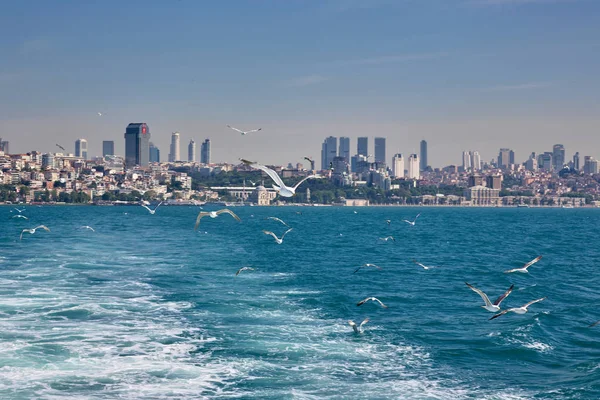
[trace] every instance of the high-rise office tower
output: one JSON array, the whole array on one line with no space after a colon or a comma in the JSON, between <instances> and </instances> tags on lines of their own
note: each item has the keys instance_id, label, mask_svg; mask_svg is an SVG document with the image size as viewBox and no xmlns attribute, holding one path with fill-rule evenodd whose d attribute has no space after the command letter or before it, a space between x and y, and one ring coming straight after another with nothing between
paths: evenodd
<instances>
[{"instance_id":1,"label":"high-rise office tower","mask_svg":"<svg viewBox=\"0 0 600 400\"><path fill-rule=\"evenodd\" d=\"M172 134L171 141L169 158L169 162L173 162L181 160L180 159L180 136L179 132L173 132Z\"/></svg>"},{"instance_id":2,"label":"high-rise office tower","mask_svg":"<svg viewBox=\"0 0 600 400\"><path fill-rule=\"evenodd\" d=\"M533 152L525 163L525 167L528 171L537 172L538 168L538 159L535 153L536 152Z\"/></svg>"},{"instance_id":3,"label":"high-rise office tower","mask_svg":"<svg viewBox=\"0 0 600 400\"><path fill-rule=\"evenodd\" d=\"M367 157L369 155L368 152L368 137L358 137L357 142L357 154L360 155Z\"/></svg>"},{"instance_id":4,"label":"high-rise office tower","mask_svg":"<svg viewBox=\"0 0 600 400\"><path fill-rule=\"evenodd\" d=\"M146 123L130 123L127 127L124 135L125 141L125 161L126 167L132 167L136 165L147 166L149 161L149 140L151 136L149 129Z\"/></svg>"},{"instance_id":5,"label":"high-rise office tower","mask_svg":"<svg viewBox=\"0 0 600 400\"><path fill-rule=\"evenodd\" d=\"M573 157L573 166L574 170L579 171L580 169L580 160L579 151L578 153L577 151Z\"/></svg>"},{"instance_id":6,"label":"high-rise office tower","mask_svg":"<svg viewBox=\"0 0 600 400\"><path fill-rule=\"evenodd\" d=\"M553 147L553 166L555 171L560 171L563 167L565 163L565 147L561 144L555 144Z\"/></svg>"},{"instance_id":7,"label":"high-rise office tower","mask_svg":"<svg viewBox=\"0 0 600 400\"><path fill-rule=\"evenodd\" d=\"M333 159L337 156L337 137L330 136L325 139L322 145L321 158L321 169L325 170L329 169L331 164L333 163Z\"/></svg>"},{"instance_id":8,"label":"high-rise office tower","mask_svg":"<svg viewBox=\"0 0 600 400\"><path fill-rule=\"evenodd\" d=\"M501 148L499 152L498 160L497 164L498 168L507 169L509 168L511 164L514 164L514 153L512 150L505 148Z\"/></svg>"},{"instance_id":9,"label":"high-rise office tower","mask_svg":"<svg viewBox=\"0 0 600 400\"><path fill-rule=\"evenodd\" d=\"M413 179L417 180L420 179L419 162L419 158L417 154L412 154L409 156L408 163L408 173L407 178L409 179Z\"/></svg>"},{"instance_id":10,"label":"high-rise office tower","mask_svg":"<svg viewBox=\"0 0 600 400\"><path fill-rule=\"evenodd\" d=\"M471 154L469 151L463 151L462 156L462 166L464 171L468 171L472 169L472 165Z\"/></svg>"},{"instance_id":11,"label":"high-rise office tower","mask_svg":"<svg viewBox=\"0 0 600 400\"><path fill-rule=\"evenodd\" d=\"M420 169L421 171L425 171L428 165L427 145L427 141L423 140L420 143Z\"/></svg>"},{"instance_id":12,"label":"high-rise office tower","mask_svg":"<svg viewBox=\"0 0 600 400\"><path fill-rule=\"evenodd\" d=\"M149 162L155 162L159 163L160 161L160 151L151 141L149 144Z\"/></svg>"},{"instance_id":13,"label":"high-rise office tower","mask_svg":"<svg viewBox=\"0 0 600 400\"><path fill-rule=\"evenodd\" d=\"M6 154L10 154L9 151L9 142L7 141L2 140L2 138L0 138L0 151L2 151Z\"/></svg>"},{"instance_id":14,"label":"high-rise office tower","mask_svg":"<svg viewBox=\"0 0 600 400\"><path fill-rule=\"evenodd\" d=\"M376 163L385 164L386 164L386 138L381 137L377 137L374 139L375 149L374 154Z\"/></svg>"},{"instance_id":15,"label":"high-rise office tower","mask_svg":"<svg viewBox=\"0 0 600 400\"><path fill-rule=\"evenodd\" d=\"M114 146L114 141L103 141L102 148L102 153L103 157L106 156L110 156L115 155Z\"/></svg>"},{"instance_id":16,"label":"high-rise office tower","mask_svg":"<svg viewBox=\"0 0 600 400\"><path fill-rule=\"evenodd\" d=\"M196 153L196 144L194 140L192 138L188 146L188 160L189 162L193 162L195 161Z\"/></svg>"},{"instance_id":17,"label":"high-rise office tower","mask_svg":"<svg viewBox=\"0 0 600 400\"><path fill-rule=\"evenodd\" d=\"M398 153L393 156L392 161L392 173L395 179L396 178L402 178L405 176L404 173L404 159L402 155L403 154Z\"/></svg>"},{"instance_id":18,"label":"high-rise office tower","mask_svg":"<svg viewBox=\"0 0 600 400\"><path fill-rule=\"evenodd\" d=\"M471 151L470 154L471 162L471 166L474 171L480 171L481 169L481 159L480 155L478 151Z\"/></svg>"},{"instance_id":19,"label":"high-rise office tower","mask_svg":"<svg viewBox=\"0 0 600 400\"><path fill-rule=\"evenodd\" d=\"M351 162L350 161L350 138L346 137L340 137L339 140L339 147L338 156L340 157L344 157L347 163Z\"/></svg>"},{"instance_id":20,"label":"high-rise office tower","mask_svg":"<svg viewBox=\"0 0 600 400\"><path fill-rule=\"evenodd\" d=\"M545 152L542 154L538 155L538 169L541 169L547 172L549 172L553 170L553 153L551 152Z\"/></svg>"},{"instance_id":21,"label":"high-rise office tower","mask_svg":"<svg viewBox=\"0 0 600 400\"><path fill-rule=\"evenodd\" d=\"M211 162L211 143L209 139L205 139L205 140L201 145L201 163L206 164L210 164Z\"/></svg>"},{"instance_id":22,"label":"high-rise office tower","mask_svg":"<svg viewBox=\"0 0 600 400\"><path fill-rule=\"evenodd\" d=\"M598 161L592 157L590 156L585 156L584 159L584 173L587 174L597 174L598 172Z\"/></svg>"},{"instance_id":23,"label":"high-rise office tower","mask_svg":"<svg viewBox=\"0 0 600 400\"><path fill-rule=\"evenodd\" d=\"M87 140L83 139L77 139L75 143L75 155L76 157L80 157L87 161L88 158L88 151Z\"/></svg>"}]
</instances>

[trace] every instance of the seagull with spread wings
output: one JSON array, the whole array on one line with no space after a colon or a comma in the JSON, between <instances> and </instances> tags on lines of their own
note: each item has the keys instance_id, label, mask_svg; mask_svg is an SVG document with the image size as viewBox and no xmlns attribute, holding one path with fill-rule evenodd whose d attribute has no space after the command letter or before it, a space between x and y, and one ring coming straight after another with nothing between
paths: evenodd
<instances>
[{"instance_id":1,"label":"seagull with spread wings","mask_svg":"<svg viewBox=\"0 0 600 400\"><path fill-rule=\"evenodd\" d=\"M150 209L149 207L144 204L141 204L141 206L148 210L151 215L154 215L159 206L162 204L162 200L154 209Z\"/></svg>"},{"instance_id":2,"label":"seagull with spread wings","mask_svg":"<svg viewBox=\"0 0 600 400\"><path fill-rule=\"evenodd\" d=\"M23 234L24 233L28 233L33 234L35 233L37 229L41 228L45 230L46 231L50 232L50 229L44 225L41 225L31 229L23 229L20 235L20 240L22 240Z\"/></svg>"},{"instance_id":3,"label":"seagull with spread wings","mask_svg":"<svg viewBox=\"0 0 600 400\"><path fill-rule=\"evenodd\" d=\"M496 314L489 319L491 320L497 318L507 313L512 312L516 313L517 314L524 314L528 312L528 307L533 304L542 301L546 299L546 297L544 297L529 302L521 307L513 308L506 309L497 314Z\"/></svg>"},{"instance_id":4,"label":"seagull with spread wings","mask_svg":"<svg viewBox=\"0 0 600 400\"><path fill-rule=\"evenodd\" d=\"M320 178L320 175L311 175L307 176L298 182L295 186L291 187L285 185L281 177L273 170L267 167L257 163L248 163L248 160L241 159L241 161L254 168L259 169L266 173L274 182L273 187L281 196L286 197L291 197L295 195L296 190L302 183L308 179L313 178Z\"/></svg>"},{"instance_id":5,"label":"seagull with spread wings","mask_svg":"<svg viewBox=\"0 0 600 400\"><path fill-rule=\"evenodd\" d=\"M253 271L256 269L248 266L245 266L237 270L236 274L234 275L236 276L240 274L241 272L249 270Z\"/></svg>"},{"instance_id":6,"label":"seagull with spread wings","mask_svg":"<svg viewBox=\"0 0 600 400\"><path fill-rule=\"evenodd\" d=\"M508 270L504 271L506 273L518 272L523 273L528 273L528 268L532 265L538 262L542 257L541 255L523 265L522 267Z\"/></svg>"},{"instance_id":7,"label":"seagull with spread wings","mask_svg":"<svg viewBox=\"0 0 600 400\"><path fill-rule=\"evenodd\" d=\"M363 332L363 325L369 322L369 318L365 318L357 327L357 325L354 321L350 320L349 319L348 323L353 329L356 334L362 334Z\"/></svg>"},{"instance_id":8,"label":"seagull with spread wings","mask_svg":"<svg viewBox=\"0 0 600 400\"><path fill-rule=\"evenodd\" d=\"M265 219L269 219L272 220L279 222L287 227L289 227L289 225L282 220L276 217L275 217L270 216Z\"/></svg>"},{"instance_id":9,"label":"seagull with spread wings","mask_svg":"<svg viewBox=\"0 0 600 400\"><path fill-rule=\"evenodd\" d=\"M229 128L240 133L241 135L245 135L249 133L257 132L262 130L262 128L255 129L246 131L241 130L236 128L229 125L225 125Z\"/></svg>"},{"instance_id":10,"label":"seagull with spread wings","mask_svg":"<svg viewBox=\"0 0 600 400\"><path fill-rule=\"evenodd\" d=\"M198 214L195 225L194 229L197 230L199 226L200 222L202 218L207 216L211 218L216 218L221 214L225 213L230 215L234 218L239 222L242 220L234 213L231 210L227 209L220 209L222 210L208 212L202 211Z\"/></svg>"},{"instance_id":11,"label":"seagull with spread wings","mask_svg":"<svg viewBox=\"0 0 600 400\"><path fill-rule=\"evenodd\" d=\"M360 306L365 303L369 301L373 301L377 302L384 308L388 308L387 306L378 299L375 297L368 297L364 299L357 303L357 306Z\"/></svg>"},{"instance_id":12,"label":"seagull with spread wings","mask_svg":"<svg viewBox=\"0 0 600 400\"><path fill-rule=\"evenodd\" d=\"M417 214L413 221L406 220L406 219L402 221L405 222L411 225L411 226L415 226L417 218L422 214L420 213L418 214Z\"/></svg>"},{"instance_id":13,"label":"seagull with spread wings","mask_svg":"<svg viewBox=\"0 0 600 400\"><path fill-rule=\"evenodd\" d=\"M361 268L368 267L372 267L381 270L382 268L374 264L368 263L367 263L358 267L354 272L354 273L358 272Z\"/></svg>"},{"instance_id":14,"label":"seagull with spread wings","mask_svg":"<svg viewBox=\"0 0 600 400\"><path fill-rule=\"evenodd\" d=\"M273 232L265 230L262 231L264 234L271 235L275 240L278 244L282 244L284 238L286 234L292 230L294 229L292 228L290 228L283 234L281 238L278 238Z\"/></svg>"},{"instance_id":15,"label":"seagull with spread wings","mask_svg":"<svg viewBox=\"0 0 600 400\"><path fill-rule=\"evenodd\" d=\"M465 282L468 287L480 295L486 304L482 307L488 311L493 312L498 312L500 309L500 305L503 300L511 293L514 287L514 284L510 286L510 287L505 293L500 296L492 303L484 292L477 288L466 282Z\"/></svg>"}]
</instances>

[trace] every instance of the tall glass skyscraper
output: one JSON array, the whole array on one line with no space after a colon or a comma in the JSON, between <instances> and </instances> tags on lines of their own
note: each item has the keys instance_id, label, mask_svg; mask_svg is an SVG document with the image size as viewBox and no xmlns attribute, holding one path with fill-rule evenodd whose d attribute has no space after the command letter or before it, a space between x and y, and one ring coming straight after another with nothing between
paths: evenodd
<instances>
[{"instance_id":1,"label":"tall glass skyscraper","mask_svg":"<svg viewBox=\"0 0 600 400\"><path fill-rule=\"evenodd\" d=\"M143 166L147 166L149 162L149 140L151 136L150 133L149 128L146 123L130 123L127 127L124 135L125 141L125 161L126 167L132 167L138 165Z\"/></svg>"},{"instance_id":2,"label":"tall glass skyscraper","mask_svg":"<svg viewBox=\"0 0 600 400\"><path fill-rule=\"evenodd\" d=\"M368 152L368 137L358 137L357 142L357 154L360 155L367 157L369 155Z\"/></svg>"},{"instance_id":3,"label":"tall glass skyscraper","mask_svg":"<svg viewBox=\"0 0 600 400\"><path fill-rule=\"evenodd\" d=\"M206 139L201 145L201 158L200 162L204 164L210 164L211 160L211 144L209 139Z\"/></svg>"},{"instance_id":4,"label":"tall glass skyscraper","mask_svg":"<svg viewBox=\"0 0 600 400\"><path fill-rule=\"evenodd\" d=\"M350 138L346 137L340 137L339 140L339 147L338 156L340 157L344 157L347 164L348 163L350 162Z\"/></svg>"},{"instance_id":5,"label":"tall glass skyscraper","mask_svg":"<svg viewBox=\"0 0 600 400\"><path fill-rule=\"evenodd\" d=\"M375 155L374 153L376 163L386 164L386 138L381 137L377 137L374 139L375 147Z\"/></svg>"},{"instance_id":6,"label":"tall glass skyscraper","mask_svg":"<svg viewBox=\"0 0 600 400\"><path fill-rule=\"evenodd\" d=\"M427 143L424 139L423 139L420 143L420 171L425 171L428 165Z\"/></svg>"},{"instance_id":7,"label":"tall glass skyscraper","mask_svg":"<svg viewBox=\"0 0 600 400\"><path fill-rule=\"evenodd\" d=\"M197 160L195 160L196 154L196 144L194 140L192 138L188 146L188 160L189 162L193 162Z\"/></svg>"},{"instance_id":8,"label":"tall glass skyscraper","mask_svg":"<svg viewBox=\"0 0 600 400\"><path fill-rule=\"evenodd\" d=\"M114 141L103 141L102 152L103 157L109 155L115 155L114 148Z\"/></svg>"},{"instance_id":9,"label":"tall glass skyscraper","mask_svg":"<svg viewBox=\"0 0 600 400\"><path fill-rule=\"evenodd\" d=\"M331 164L333 163L333 159L337 156L337 137L330 136L325 139L322 145L321 158L321 169L325 170L329 169Z\"/></svg>"},{"instance_id":10,"label":"tall glass skyscraper","mask_svg":"<svg viewBox=\"0 0 600 400\"><path fill-rule=\"evenodd\" d=\"M149 162L160 162L160 150L151 142L149 142Z\"/></svg>"},{"instance_id":11,"label":"tall glass skyscraper","mask_svg":"<svg viewBox=\"0 0 600 400\"><path fill-rule=\"evenodd\" d=\"M87 161L88 158L88 153L87 140L83 139L77 139L75 143L75 155L76 157L80 157Z\"/></svg>"},{"instance_id":12,"label":"tall glass skyscraper","mask_svg":"<svg viewBox=\"0 0 600 400\"><path fill-rule=\"evenodd\" d=\"M565 147L561 144L555 144L553 147L553 162L554 170L558 172L562 169L565 163Z\"/></svg>"}]
</instances>

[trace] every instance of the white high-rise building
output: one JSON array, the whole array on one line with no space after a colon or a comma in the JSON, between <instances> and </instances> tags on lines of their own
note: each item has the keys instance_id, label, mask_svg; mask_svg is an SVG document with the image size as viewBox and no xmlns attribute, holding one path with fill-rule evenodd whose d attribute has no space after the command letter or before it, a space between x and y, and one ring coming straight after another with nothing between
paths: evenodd
<instances>
[{"instance_id":1,"label":"white high-rise building","mask_svg":"<svg viewBox=\"0 0 600 400\"><path fill-rule=\"evenodd\" d=\"M192 138L188 146L188 161L191 162L195 162L196 152L196 144L194 140Z\"/></svg>"},{"instance_id":2,"label":"white high-rise building","mask_svg":"<svg viewBox=\"0 0 600 400\"><path fill-rule=\"evenodd\" d=\"M173 132L172 135L171 141L169 158L169 162L173 162L181 160L180 159L180 136L179 132Z\"/></svg>"},{"instance_id":3,"label":"white high-rise building","mask_svg":"<svg viewBox=\"0 0 600 400\"><path fill-rule=\"evenodd\" d=\"M409 179L413 179L417 180L420 179L419 156L416 154L412 154L409 156L408 163L408 173L407 178Z\"/></svg>"},{"instance_id":4,"label":"white high-rise building","mask_svg":"<svg viewBox=\"0 0 600 400\"><path fill-rule=\"evenodd\" d=\"M472 167L471 153L468 151L463 151L462 156L462 166L464 171L469 171Z\"/></svg>"},{"instance_id":5,"label":"white high-rise building","mask_svg":"<svg viewBox=\"0 0 600 400\"><path fill-rule=\"evenodd\" d=\"M476 151L472 151L470 152L471 164L471 168L475 171L480 171L481 169L481 159L480 154Z\"/></svg>"},{"instance_id":6,"label":"white high-rise building","mask_svg":"<svg viewBox=\"0 0 600 400\"><path fill-rule=\"evenodd\" d=\"M392 171L394 178L404 178L405 175L404 170L404 159L402 155L403 154L398 153L393 156L392 161Z\"/></svg>"}]
</instances>

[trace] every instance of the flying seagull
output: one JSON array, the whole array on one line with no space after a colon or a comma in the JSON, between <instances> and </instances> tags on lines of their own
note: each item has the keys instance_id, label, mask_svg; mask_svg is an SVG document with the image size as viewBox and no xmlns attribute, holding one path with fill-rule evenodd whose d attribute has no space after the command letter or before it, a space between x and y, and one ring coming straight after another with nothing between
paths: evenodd
<instances>
[{"instance_id":1,"label":"flying seagull","mask_svg":"<svg viewBox=\"0 0 600 400\"><path fill-rule=\"evenodd\" d=\"M101 112L97 112L98 117L99 116L102 116L104 114Z\"/></svg>"},{"instance_id":2,"label":"flying seagull","mask_svg":"<svg viewBox=\"0 0 600 400\"><path fill-rule=\"evenodd\" d=\"M24 209L13 208L13 210L17 211L19 214L23 212L24 211L26 210Z\"/></svg>"},{"instance_id":3,"label":"flying seagull","mask_svg":"<svg viewBox=\"0 0 600 400\"><path fill-rule=\"evenodd\" d=\"M23 234L24 233L28 233L33 234L35 233L37 229L41 228L49 232L50 232L50 229L44 225L41 225L31 229L23 229L20 235L20 240L22 240Z\"/></svg>"},{"instance_id":4,"label":"flying seagull","mask_svg":"<svg viewBox=\"0 0 600 400\"><path fill-rule=\"evenodd\" d=\"M229 128L240 133L242 134L240 135L245 135L249 133L261 131L263 129L261 128L255 129L247 131L244 131L236 128L229 125L225 125Z\"/></svg>"},{"instance_id":5,"label":"flying seagull","mask_svg":"<svg viewBox=\"0 0 600 400\"><path fill-rule=\"evenodd\" d=\"M503 300L511 293L514 287L514 284L510 286L510 287L505 293L500 296L492 303L490 301L487 295L481 290L476 288L469 283L465 282L468 287L480 295L486 304L482 307L488 311L493 312L498 312L500 309L500 305Z\"/></svg>"},{"instance_id":6,"label":"flying seagull","mask_svg":"<svg viewBox=\"0 0 600 400\"><path fill-rule=\"evenodd\" d=\"M247 270L251 270L254 271L255 269L251 267L246 266L244 267L243 267L237 270L236 274L234 275L236 276L240 274L242 272Z\"/></svg>"},{"instance_id":7,"label":"flying seagull","mask_svg":"<svg viewBox=\"0 0 600 400\"><path fill-rule=\"evenodd\" d=\"M391 220L387 219L389 220L386 220L386 222L389 226L391 224Z\"/></svg>"},{"instance_id":8,"label":"flying seagull","mask_svg":"<svg viewBox=\"0 0 600 400\"><path fill-rule=\"evenodd\" d=\"M262 231L264 234L271 235L275 240L278 244L282 244L284 238L286 234L292 230L294 228L290 228L283 234L281 238L278 238L273 232L265 230Z\"/></svg>"},{"instance_id":9,"label":"flying seagull","mask_svg":"<svg viewBox=\"0 0 600 400\"><path fill-rule=\"evenodd\" d=\"M21 214L16 214L18 215L15 215L11 218L21 218L27 220L28 220L28 217L25 216Z\"/></svg>"},{"instance_id":10,"label":"flying seagull","mask_svg":"<svg viewBox=\"0 0 600 400\"><path fill-rule=\"evenodd\" d=\"M599 324L600 324L600 320L597 321L589 325L588 327L590 327L590 328L595 326Z\"/></svg>"},{"instance_id":11,"label":"flying seagull","mask_svg":"<svg viewBox=\"0 0 600 400\"><path fill-rule=\"evenodd\" d=\"M250 166L261 170L267 174L274 182L273 186L281 196L286 197L290 197L294 196L297 188L306 180L312 178L320 178L320 175L310 175L304 178L295 185L296 186L290 187L286 186L280 176L273 170L265 166L261 165L257 163L251 163ZM248 160L241 160L245 163Z\"/></svg>"},{"instance_id":12,"label":"flying seagull","mask_svg":"<svg viewBox=\"0 0 600 400\"><path fill-rule=\"evenodd\" d=\"M528 309L529 306L535 303L542 301L546 299L546 297L544 297L532 301L520 307L516 308L512 308L506 309L497 314L496 314L490 318L490 320L494 319L505 314L509 312L513 312L517 314L523 314L527 313Z\"/></svg>"},{"instance_id":13,"label":"flying seagull","mask_svg":"<svg viewBox=\"0 0 600 400\"><path fill-rule=\"evenodd\" d=\"M415 224L417 219L421 214L420 212L414 219L413 221L405 220L402 221L405 222L411 225L411 226L415 226Z\"/></svg>"},{"instance_id":14,"label":"flying seagull","mask_svg":"<svg viewBox=\"0 0 600 400\"><path fill-rule=\"evenodd\" d=\"M353 329L356 334L360 334L363 333L363 325L369 322L369 318L366 318L360 323L361 324L357 326L355 322L351 320L348 321L348 323Z\"/></svg>"},{"instance_id":15,"label":"flying seagull","mask_svg":"<svg viewBox=\"0 0 600 400\"><path fill-rule=\"evenodd\" d=\"M364 299L357 303L357 306L360 306L365 303L369 301L375 301L379 303L383 308L388 308L387 306L383 304L380 300L375 297L368 297Z\"/></svg>"},{"instance_id":16,"label":"flying seagull","mask_svg":"<svg viewBox=\"0 0 600 400\"><path fill-rule=\"evenodd\" d=\"M538 262L542 257L541 255L523 265L523 267L519 268L512 269L504 271L506 273L519 272L524 273L528 273L528 267Z\"/></svg>"},{"instance_id":17,"label":"flying seagull","mask_svg":"<svg viewBox=\"0 0 600 400\"><path fill-rule=\"evenodd\" d=\"M239 160L246 165L251 165L255 163L255 162L240 158Z\"/></svg>"},{"instance_id":18,"label":"flying seagull","mask_svg":"<svg viewBox=\"0 0 600 400\"><path fill-rule=\"evenodd\" d=\"M367 263L360 266L354 271L354 273L358 272L361 268L366 267L373 267L378 269L381 270L382 268L374 264L368 263Z\"/></svg>"},{"instance_id":19,"label":"flying seagull","mask_svg":"<svg viewBox=\"0 0 600 400\"><path fill-rule=\"evenodd\" d=\"M162 200L154 209L150 209L149 207L144 204L141 204L141 206L148 210L150 214L154 215L159 206L162 204Z\"/></svg>"},{"instance_id":20,"label":"flying seagull","mask_svg":"<svg viewBox=\"0 0 600 400\"><path fill-rule=\"evenodd\" d=\"M57 144L55 145L64 151L66 151L66 149L62 146L59 144Z\"/></svg>"},{"instance_id":21,"label":"flying seagull","mask_svg":"<svg viewBox=\"0 0 600 400\"><path fill-rule=\"evenodd\" d=\"M395 242L395 238L393 236L389 236L384 238L380 238L378 239L384 241L388 242L386 241L391 240Z\"/></svg>"},{"instance_id":22,"label":"flying seagull","mask_svg":"<svg viewBox=\"0 0 600 400\"><path fill-rule=\"evenodd\" d=\"M266 218L267 219L273 220L279 222L284 225L288 227L290 226L282 220L276 217L273 217L271 216Z\"/></svg>"},{"instance_id":23,"label":"flying seagull","mask_svg":"<svg viewBox=\"0 0 600 400\"><path fill-rule=\"evenodd\" d=\"M221 214L226 213L230 215L238 221L241 222L241 219L234 213L231 210L227 209L220 209L222 210L208 212L202 211L198 214L194 228L196 231L199 226L200 222L203 217L208 216L211 218L216 218Z\"/></svg>"},{"instance_id":24,"label":"flying seagull","mask_svg":"<svg viewBox=\"0 0 600 400\"><path fill-rule=\"evenodd\" d=\"M436 268L433 266L427 266L421 263L420 263L413 259L413 263L421 267L426 270L433 268Z\"/></svg>"},{"instance_id":25,"label":"flying seagull","mask_svg":"<svg viewBox=\"0 0 600 400\"><path fill-rule=\"evenodd\" d=\"M86 226L88 225L84 226L81 226L80 229L85 229L90 230L94 232L96 231L90 226Z\"/></svg>"}]
</instances>

